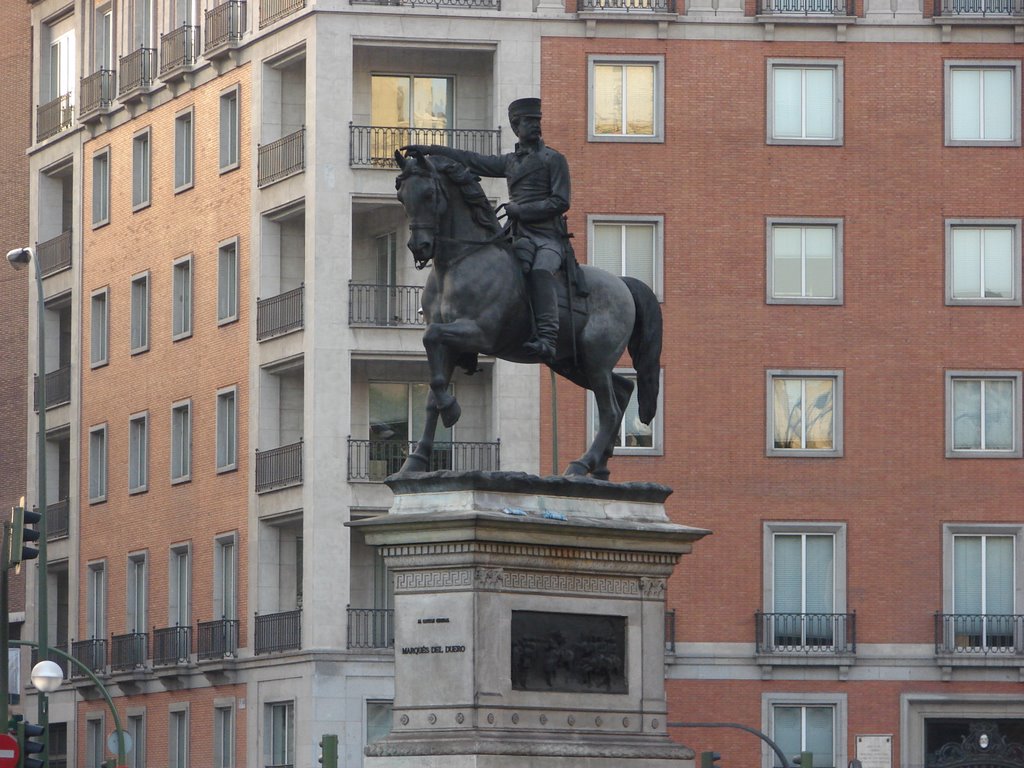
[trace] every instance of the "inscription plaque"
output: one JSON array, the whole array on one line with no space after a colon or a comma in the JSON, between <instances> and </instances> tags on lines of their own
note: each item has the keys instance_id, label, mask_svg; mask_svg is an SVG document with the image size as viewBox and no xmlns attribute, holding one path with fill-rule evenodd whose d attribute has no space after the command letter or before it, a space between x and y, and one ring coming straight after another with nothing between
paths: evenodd
<instances>
[{"instance_id":1,"label":"inscription plaque","mask_svg":"<svg viewBox=\"0 0 1024 768\"><path fill-rule=\"evenodd\" d=\"M892 735L857 735L856 740L856 756L861 762L863 768L892 768Z\"/></svg>"},{"instance_id":2,"label":"inscription plaque","mask_svg":"<svg viewBox=\"0 0 1024 768\"><path fill-rule=\"evenodd\" d=\"M573 614L527 611L512 611L510 675L513 690L528 691L628 693L625 660L626 617L583 614Z\"/></svg>"}]
</instances>

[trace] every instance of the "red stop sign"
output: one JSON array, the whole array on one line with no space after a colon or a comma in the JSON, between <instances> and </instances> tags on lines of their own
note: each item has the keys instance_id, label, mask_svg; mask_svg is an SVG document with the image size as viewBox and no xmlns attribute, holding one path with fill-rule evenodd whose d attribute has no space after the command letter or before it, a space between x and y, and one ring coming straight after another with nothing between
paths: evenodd
<instances>
[{"instance_id":1,"label":"red stop sign","mask_svg":"<svg viewBox=\"0 0 1024 768\"><path fill-rule=\"evenodd\" d=\"M19 764L19 750L17 741L14 736L6 733L0 733L0 768L17 768Z\"/></svg>"}]
</instances>

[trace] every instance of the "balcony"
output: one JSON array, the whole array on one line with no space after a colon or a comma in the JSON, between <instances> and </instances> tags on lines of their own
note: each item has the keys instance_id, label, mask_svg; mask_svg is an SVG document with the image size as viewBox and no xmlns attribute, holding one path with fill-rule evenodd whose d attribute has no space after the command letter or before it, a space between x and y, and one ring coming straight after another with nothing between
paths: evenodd
<instances>
[{"instance_id":1,"label":"balcony","mask_svg":"<svg viewBox=\"0 0 1024 768\"><path fill-rule=\"evenodd\" d=\"M962 18L1015 19L1019 21L1024 17L1024 0L935 0L934 16L946 19L951 18Z\"/></svg>"},{"instance_id":2,"label":"balcony","mask_svg":"<svg viewBox=\"0 0 1024 768\"><path fill-rule=\"evenodd\" d=\"M221 619L197 623L197 659L203 661L217 660L237 657L239 624L239 620Z\"/></svg>"},{"instance_id":3,"label":"balcony","mask_svg":"<svg viewBox=\"0 0 1024 768\"><path fill-rule=\"evenodd\" d=\"M348 439L348 480L352 482L381 482L390 475L398 472L408 455L415 447L416 441ZM490 442L438 442L434 444L429 471L447 470L462 471L496 471L500 469L500 441Z\"/></svg>"},{"instance_id":4,"label":"balcony","mask_svg":"<svg viewBox=\"0 0 1024 768\"><path fill-rule=\"evenodd\" d=\"M996 655L1001 656L1024 656L1024 615L980 614L943 614L935 613L935 649L937 655L966 656Z\"/></svg>"},{"instance_id":5,"label":"balcony","mask_svg":"<svg viewBox=\"0 0 1024 768\"><path fill-rule=\"evenodd\" d=\"M303 480L302 451L303 444L301 440L299 442L264 451L256 450L256 492L261 493L301 484Z\"/></svg>"},{"instance_id":6,"label":"balcony","mask_svg":"<svg viewBox=\"0 0 1024 768\"><path fill-rule=\"evenodd\" d=\"M198 57L198 47L199 27L192 25L184 25L160 37L160 78L166 81L171 81L179 79L193 67Z\"/></svg>"},{"instance_id":7,"label":"balcony","mask_svg":"<svg viewBox=\"0 0 1024 768\"><path fill-rule=\"evenodd\" d=\"M53 238L40 243L36 242L36 253L42 276L45 277L70 268L72 260L72 233L70 229Z\"/></svg>"},{"instance_id":8,"label":"balcony","mask_svg":"<svg viewBox=\"0 0 1024 768\"><path fill-rule=\"evenodd\" d=\"M258 145L258 187L264 187L296 174L301 173L304 169L304 143L305 127L265 145Z\"/></svg>"},{"instance_id":9,"label":"balcony","mask_svg":"<svg viewBox=\"0 0 1024 768\"><path fill-rule=\"evenodd\" d=\"M205 31L204 54L209 59L216 59L226 55L240 45L246 26L246 12L247 8L245 0L228 0L207 11L205 15Z\"/></svg>"},{"instance_id":10,"label":"balcony","mask_svg":"<svg viewBox=\"0 0 1024 768\"><path fill-rule=\"evenodd\" d=\"M70 402L71 380L71 368L69 364L46 374L44 378L45 382L46 409L48 409ZM39 409L39 377L34 375L34 382L33 391L34 397L33 408L37 413Z\"/></svg>"},{"instance_id":11,"label":"balcony","mask_svg":"<svg viewBox=\"0 0 1024 768\"><path fill-rule=\"evenodd\" d=\"M350 5L374 5L396 7L416 7L445 8L467 8L478 9L501 10L501 0L350 0Z\"/></svg>"},{"instance_id":12,"label":"balcony","mask_svg":"<svg viewBox=\"0 0 1024 768\"><path fill-rule=\"evenodd\" d=\"M350 283L349 288L349 326L390 327L421 327L425 325L422 315L420 314L423 286L406 286Z\"/></svg>"},{"instance_id":13,"label":"balcony","mask_svg":"<svg viewBox=\"0 0 1024 768\"><path fill-rule=\"evenodd\" d=\"M266 299L257 299L257 341L263 341L304 327L304 286L299 287Z\"/></svg>"},{"instance_id":14,"label":"balcony","mask_svg":"<svg viewBox=\"0 0 1024 768\"><path fill-rule=\"evenodd\" d=\"M255 655L292 650L301 649L301 608L289 611L255 616Z\"/></svg>"},{"instance_id":15,"label":"balcony","mask_svg":"<svg viewBox=\"0 0 1024 768\"><path fill-rule=\"evenodd\" d=\"M306 0L260 0L260 17L259 28L262 29L289 15L297 12L306 6Z\"/></svg>"},{"instance_id":16,"label":"balcony","mask_svg":"<svg viewBox=\"0 0 1024 768\"><path fill-rule=\"evenodd\" d=\"M66 680L70 677L69 672L69 668L73 665L63 656L54 651L61 651L68 653L70 649L67 641L50 644L47 656L48 660L52 661L60 667ZM41 660L39 654L38 648L31 648L31 664L33 667Z\"/></svg>"},{"instance_id":17,"label":"balcony","mask_svg":"<svg viewBox=\"0 0 1024 768\"><path fill-rule=\"evenodd\" d=\"M373 649L394 648L394 610L379 608L349 608L347 610L348 617L347 626L347 649Z\"/></svg>"},{"instance_id":18,"label":"balcony","mask_svg":"<svg viewBox=\"0 0 1024 768\"><path fill-rule=\"evenodd\" d=\"M72 127L74 120L74 111L73 94L65 93L47 103L37 107L36 126L36 141L42 141Z\"/></svg>"},{"instance_id":19,"label":"balcony","mask_svg":"<svg viewBox=\"0 0 1024 768\"><path fill-rule=\"evenodd\" d=\"M101 68L96 72L81 79L79 118L81 122L90 122L97 119L112 108L115 94L115 71Z\"/></svg>"},{"instance_id":20,"label":"balcony","mask_svg":"<svg viewBox=\"0 0 1024 768\"><path fill-rule=\"evenodd\" d=\"M47 542L65 538L69 535L69 500L65 498L59 501L47 505L46 510Z\"/></svg>"},{"instance_id":21,"label":"balcony","mask_svg":"<svg viewBox=\"0 0 1024 768\"><path fill-rule=\"evenodd\" d=\"M120 58L119 63L120 74L118 96L123 101L132 101L142 97L154 85L156 78L156 48L140 48L135 51Z\"/></svg>"},{"instance_id":22,"label":"balcony","mask_svg":"<svg viewBox=\"0 0 1024 768\"><path fill-rule=\"evenodd\" d=\"M192 635L190 626L174 625L176 626L163 628L153 630L153 666L170 666L186 664L190 661Z\"/></svg>"},{"instance_id":23,"label":"balcony","mask_svg":"<svg viewBox=\"0 0 1024 768\"><path fill-rule=\"evenodd\" d=\"M855 613L759 613L755 613L756 654L794 654L847 655L856 653Z\"/></svg>"},{"instance_id":24,"label":"balcony","mask_svg":"<svg viewBox=\"0 0 1024 768\"><path fill-rule=\"evenodd\" d=\"M112 672L130 671L144 667L148 653L148 635L144 633L129 633L121 635L115 635L111 637L111 655L110 664Z\"/></svg>"},{"instance_id":25,"label":"balcony","mask_svg":"<svg viewBox=\"0 0 1024 768\"><path fill-rule=\"evenodd\" d=\"M670 14L676 14L676 0L577 0L577 12L582 13L622 13L620 12L647 14L655 13Z\"/></svg>"},{"instance_id":26,"label":"balcony","mask_svg":"<svg viewBox=\"0 0 1024 768\"><path fill-rule=\"evenodd\" d=\"M836 16L841 17L854 15L853 8L853 0L758 0L757 15L794 16L821 17Z\"/></svg>"},{"instance_id":27,"label":"balcony","mask_svg":"<svg viewBox=\"0 0 1024 768\"><path fill-rule=\"evenodd\" d=\"M107 660L107 643L105 639L94 638L94 639L72 642L71 655L94 673L101 674L105 673ZM82 677L81 671L75 665L71 671L71 677Z\"/></svg>"},{"instance_id":28,"label":"balcony","mask_svg":"<svg viewBox=\"0 0 1024 768\"><path fill-rule=\"evenodd\" d=\"M410 144L438 144L489 155L500 153L500 131L481 129L457 129L366 126L350 124L350 166L391 170L397 170L394 159L394 153L398 148Z\"/></svg>"}]
</instances>

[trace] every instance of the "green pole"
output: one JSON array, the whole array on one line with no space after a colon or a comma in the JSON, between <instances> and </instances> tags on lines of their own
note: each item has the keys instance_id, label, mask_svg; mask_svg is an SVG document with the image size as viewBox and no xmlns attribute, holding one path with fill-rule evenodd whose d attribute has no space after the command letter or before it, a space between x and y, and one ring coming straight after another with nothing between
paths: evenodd
<instances>
[{"instance_id":1,"label":"green pole","mask_svg":"<svg viewBox=\"0 0 1024 768\"><path fill-rule=\"evenodd\" d=\"M0 729L6 729L9 718L9 690L10 686L9 673L9 576L7 561L10 541L10 524L4 521L0 557L0 606L0 652L3 662L0 666L0 688L3 692L0 696Z\"/></svg>"}]
</instances>

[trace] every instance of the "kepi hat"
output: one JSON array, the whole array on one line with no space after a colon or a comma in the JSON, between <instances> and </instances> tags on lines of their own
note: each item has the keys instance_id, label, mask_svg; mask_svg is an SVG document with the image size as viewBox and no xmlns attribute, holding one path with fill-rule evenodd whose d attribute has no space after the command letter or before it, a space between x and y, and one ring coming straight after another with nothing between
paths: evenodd
<instances>
[{"instance_id":1,"label":"kepi hat","mask_svg":"<svg viewBox=\"0 0 1024 768\"><path fill-rule=\"evenodd\" d=\"M518 99L510 103L508 109L508 114L510 122L515 122L518 118L529 116L541 118L541 99L531 97Z\"/></svg>"}]
</instances>

